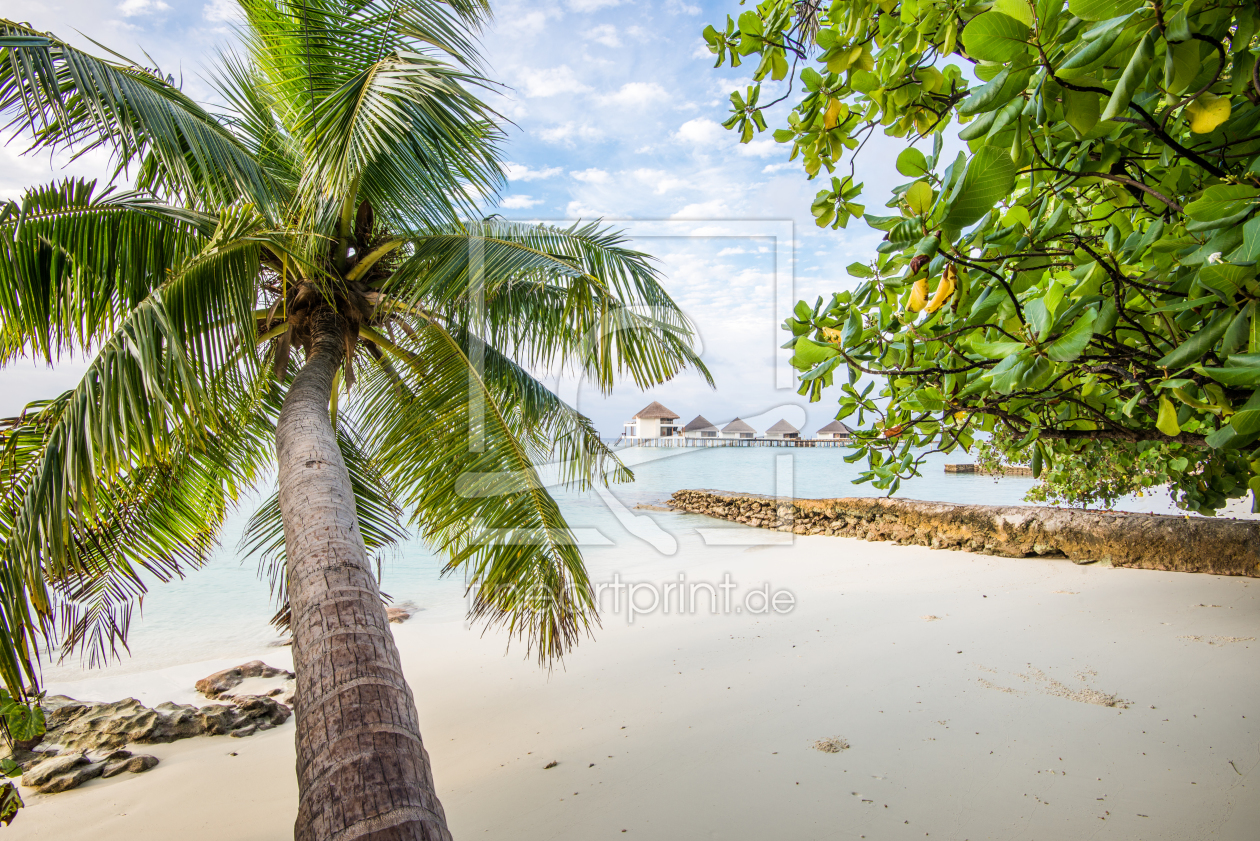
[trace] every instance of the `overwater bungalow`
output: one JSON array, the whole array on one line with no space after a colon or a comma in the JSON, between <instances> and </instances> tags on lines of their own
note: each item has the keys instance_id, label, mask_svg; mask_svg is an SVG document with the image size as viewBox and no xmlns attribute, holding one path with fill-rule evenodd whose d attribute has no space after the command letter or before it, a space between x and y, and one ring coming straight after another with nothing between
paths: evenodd
<instances>
[{"instance_id":1,"label":"overwater bungalow","mask_svg":"<svg viewBox=\"0 0 1260 841\"><path fill-rule=\"evenodd\" d=\"M673 437L682 433L676 422L680 416L658 402L654 401L633 416L632 420L626 423L623 428L623 437L627 439L653 439Z\"/></svg>"},{"instance_id":2,"label":"overwater bungalow","mask_svg":"<svg viewBox=\"0 0 1260 841\"><path fill-rule=\"evenodd\" d=\"M797 439L800 437L799 430L784 419L782 419L767 429L765 434L767 439Z\"/></svg>"},{"instance_id":3,"label":"overwater bungalow","mask_svg":"<svg viewBox=\"0 0 1260 841\"><path fill-rule=\"evenodd\" d=\"M716 438L720 435L718 427L709 421L702 415L697 415L697 417L687 424L682 431L685 438Z\"/></svg>"},{"instance_id":4,"label":"overwater bungalow","mask_svg":"<svg viewBox=\"0 0 1260 841\"><path fill-rule=\"evenodd\" d=\"M751 439L756 437L756 430L738 417L721 429L721 437L726 438L732 438Z\"/></svg>"}]
</instances>

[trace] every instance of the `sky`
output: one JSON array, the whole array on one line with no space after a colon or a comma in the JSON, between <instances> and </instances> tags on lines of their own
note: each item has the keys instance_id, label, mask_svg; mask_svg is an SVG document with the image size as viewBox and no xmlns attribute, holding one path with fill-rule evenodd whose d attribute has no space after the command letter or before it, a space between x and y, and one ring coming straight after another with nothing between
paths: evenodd
<instances>
[{"instance_id":1,"label":"sky","mask_svg":"<svg viewBox=\"0 0 1260 841\"><path fill-rule=\"evenodd\" d=\"M795 393L780 325L798 298L812 302L854 285L844 266L871 258L882 235L859 221L840 231L815 228L808 206L823 183L808 181L798 162L789 162L790 145L775 144L768 131L744 146L719 124L728 116L730 91L750 83L752 66L716 69L699 33L741 11L738 0L637 2L616 0L563 0L559 2L500 2L482 43L489 76L504 85L490 102L509 121L503 155L510 180L497 206L485 208L509 218L567 224L598 219L633 236L632 246L655 257L665 287L697 326L703 358L715 377L716 389L691 372L644 392L627 381L606 397L555 371L548 379L557 392L593 419L603 435L616 437L634 412L656 399L688 421L699 413L717 424L741 415L761 431L782 417L810 434L831 419L836 409L834 393L811 405ZM100 53L88 38L175 77L196 100L212 99L204 77L220 48L232 41L232 0L5 0L3 14ZM19 143L0 148L0 198L18 198L24 187L68 175L109 178L104 153L73 160L21 156ZM83 365L68 362L53 370L26 360L0 372L0 417L15 414L27 402L72 387ZM863 150L857 170L868 208L880 208L900 178L892 165L904 142L890 137ZM770 117L771 130L785 116L781 105Z\"/></svg>"}]
</instances>

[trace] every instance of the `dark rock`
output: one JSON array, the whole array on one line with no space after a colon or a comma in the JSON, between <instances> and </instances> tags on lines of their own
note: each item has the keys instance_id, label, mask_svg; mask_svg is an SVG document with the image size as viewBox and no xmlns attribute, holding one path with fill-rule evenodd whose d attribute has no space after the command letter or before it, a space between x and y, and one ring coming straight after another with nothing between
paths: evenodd
<instances>
[{"instance_id":1,"label":"dark rock","mask_svg":"<svg viewBox=\"0 0 1260 841\"><path fill-rule=\"evenodd\" d=\"M392 623L402 623L411 618L411 614L400 607L387 607L387 613L388 621Z\"/></svg>"},{"instance_id":2,"label":"dark rock","mask_svg":"<svg viewBox=\"0 0 1260 841\"><path fill-rule=\"evenodd\" d=\"M33 788L39 789L51 782L54 778L71 772L78 767L89 764L87 757L82 753L67 753L41 761L21 776L23 785Z\"/></svg>"},{"instance_id":3,"label":"dark rock","mask_svg":"<svg viewBox=\"0 0 1260 841\"><path fill-rule=\"evenodd\" d=\"M232 698L230 703L197 707L166 702L151 710L133 699L110 703L80 703L59 695L49 700L52 711L47 713L46 743L72 750L112 750L127 744L163 743L204 735L224 735L254 723L264 723L273 726L284 723L292 713L288 707L269 697L250 695Z\"/></svg>"},{"instance_id":4,"label":"dark rock","mask_svg":"<svg viewBox=\"0 0 1260 841\"><path fill-rule=\"evenodd\" d=\"M102 776L108 778L125 772L136 773L142 773L149 770L159 764L159 759L151 755L131 755L124 750L118 753L128 753L128 756L105 762Z\"/></svg>"},{"instance_id":5,"label":"dark rock","mask_svg":"<svg viewBox=\"0 0 1260 841\"><path fill-rule=\"evenodd\" d=\"M105 769L106 763L102 762L90 762L77 766L72 770L53 778L37 790L41 793L48 794L57 793L75 788L92 779L102 776Z\"/></svg>"},{"instance_id":6,"label":"dark rock","mask_svg":"<svg viewBox=\"0 0 1260 841\"><path fill-rule=\"evenodd\" d=\"M261 661L255 660L236 667L218 672L197 681L195 685L196 690L212 699L235 687L248 678L295 677L292 673L285 670L269 666Z\"/></svg>"}]
</instances>

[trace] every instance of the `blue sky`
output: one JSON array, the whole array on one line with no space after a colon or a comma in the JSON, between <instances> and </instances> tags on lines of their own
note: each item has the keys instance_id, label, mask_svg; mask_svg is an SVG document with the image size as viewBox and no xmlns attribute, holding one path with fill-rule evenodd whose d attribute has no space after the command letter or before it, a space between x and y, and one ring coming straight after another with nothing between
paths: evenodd
<instances>
[{"instance_id":1,"label":"blue sky","mask_svg":"<svg viewBox=\"0 0 1260 841\"><path fill-rule=\"evenodd\" d=\"M727 115L729 90L749 83L752 67L714 69L699 32L741 10L737 2L570 0L561 3L505 2L495 4L495 22L482 38L490 75L506 86L493 103L511 122L505 152L510 181L496 211L511 218L556 221L602 218L635 234L637 247L658 257L667 288L698 325L706 360L718 382L714 391L691 373L645 393L627 383L605 398L564 377L553 378L554 387L590 416L605 435L618 435L623 421L651 400L660 400L688 420L699 412L713 421L765 416L761 430L782 416L811 432L834 414L833 397L811 407L787 385L786 352L776 349L787 338L777 327L796 298L812 299L852 285L843 268L855 260L868 260L881 236L857 221L846 231L818 230L809 215L810 200L821 184L812 183L767 132L745 146L718 125ZM196 98L211 96L201 76L218 46L231 40L231 0L105 0L6 0L4 14L92 48L84 35L143 62L145 52ZM0 150L0 196L17 197L24 186L64 173L101 176L106 172L103 156L88 157L69 165L46 158L20 158L13 147ZM28 363L0 372L0 413L13 414L27 401L72 386L79 366L66 365L52 372ZM868 144L857 177L866 184L868 207L879 207L900 179L891 164L903 141L890 138L885 144Z\"/></svg>"}]
</instances>

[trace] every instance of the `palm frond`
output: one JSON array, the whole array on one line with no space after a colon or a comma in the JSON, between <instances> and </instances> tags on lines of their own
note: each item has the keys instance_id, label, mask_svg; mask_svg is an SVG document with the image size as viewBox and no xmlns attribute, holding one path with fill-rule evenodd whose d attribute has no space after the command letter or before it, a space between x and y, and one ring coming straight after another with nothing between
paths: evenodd
<instances>
[{"instance_id":1,"label":"palm frond","mask_svg":"<svg viewBox=\"0 0 1260 841\"><path fill-rule=\"evenodd\" d=\"M218 224L215 217L171 206L136 193L95 192L95 182L69 179L30 189L21 200L0 206L0 365L27 351L51 363L65 353L88 353L94 341L113 330L125 314L165 281L167 273L197 253Z\"/></svg>"},{"instance_id":2,"label":"palm frond","mask_svg":"<svg viewBox=\"0 0 1260 841\"><path fill-rule=\"evenodd\" d=\"M310 221L336 218L326 212L328 200L339 202L361 196L379 208L384 219L413 226L448 223L473 207L464 186L492 195L504 179L494 149L502 134L494 125L495 114L471 92L491 84L474 70L478 54L467 30L480 16L480 3L445 4L413 2L344 2L340 0L244 0L246 47L279 120L289 136L299 139L305 154L297 205Z\"/></svg>"},{"instance_id":3,"label":"palm frond","mask_svg":"<svg viewBox=\"0 0 1260 841\"><path fill-rule=\"evenodd\" d=\"M538 466L559 454L575 482L603 468L624 478L624 470L586 422L520 368L490 351L483 371L476 370L462 341L434 322L415 332L393 351L401 363L391 369L365 365L357 409L365 433L375 440L383 473L424 538L448 557L447 572L461 571L474 600L470 618L505 627L545 663L561 656L598 620L587 574L567 523L538 473Z\"/></svg>"},{"instance_id":4,"label":"palm frond","mask_svg":"<svg viewBox=\"0 0 1260 841\"><path fill-rule=\"evenodd\" d=\"M48 498L32 491L58 467L66 438L59 436L76 401L77 391L28 406L21 416L0 422L0 483L6 502L0 509L0 579L6 583L0 594L0 621L9 631L0 635L0 675L11 693L38 683L38 638L61 650L62 658L78 650L91 665L101 664L125 645L133 607L147 590L146 576L164 582L204 563L227 514L242 492L255 483L271 460L271 438L278 402L267 406L268 379L233 366L221 376L232 381L209 390L221 396L199 421L211 429L171 430L169 446L157 456L134 460L112 473L98 468L90 500L72 500L72 515L60 519L61 532L53 532L36 516L39 570L31 567L30 507Z\"/></svg>"},{"instance_id":5,"label":"palm frond","mask_svg":"<svg viewBox=\"0 0 1260 841\"><path fill-rule=\"evenodd\" d=\"M98 494L112 478L164 461L177 451L183 435L191 439L216 430L220 404L235 399L240 389L237 369L251 359L254 330L253 304L260 246L247 236L257 225L256 217L246 212L225 215L209 243L122 318L114 332L104 339L78 386L59 403L56 418L50 422L43 452L8 497L14 508L5 551L22 567L33 591L40 588L45 573L56 578L80 566L75 546L63 539L72 532L90 530L97 517Z\"/></svg>"},{"instance_id":6,"label":"palm frond","mask_svg":"<svg viewBox=\"0 0 1260 841\"><path fill-rule=\"evenodd\" d=\"M625 235L594 223L563 229L491 219L442 233L416 237L409 245L410 254L381 286L382 296L398 301L404 311L420 308L434 312L455 328L475 331L531 367L572 364L606 393L619 376L630 376L642 389L668 380L687 367L695 368L712 386L712 377L692 346L695 328L660 284L659 275L647 256L625 246Z\"/></svg>"},{"instance_id":7,"label":"palm frond","mask_svg":"<svg viewBox=\"0 0 1260 841\"><path fill-rule=\"evenodd\" d=\"M0 35L23 42L0 48L0 115L9 120L7 128L32 138L32 150L68 149L79 155L101 146L109 149L119 170L146 159L149 173L144 183L155 191L163 187L202 207L222 207L244 198L270 214L284 201L283 190L255 160L237 138L204 109L176 88L171 81L120 56L108 61L78 50L53 36L11 21L0 19Z\"/></svg>"}]
</instances>

